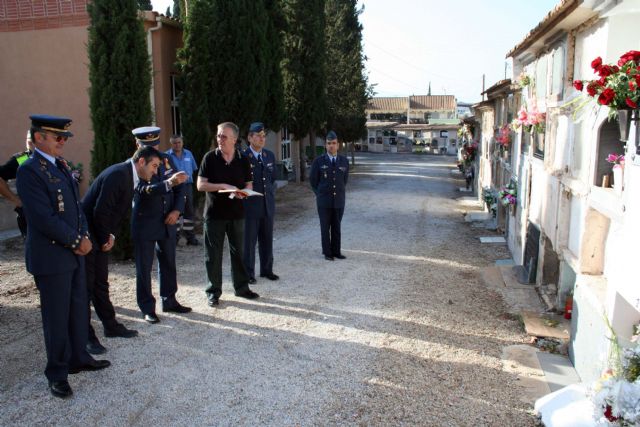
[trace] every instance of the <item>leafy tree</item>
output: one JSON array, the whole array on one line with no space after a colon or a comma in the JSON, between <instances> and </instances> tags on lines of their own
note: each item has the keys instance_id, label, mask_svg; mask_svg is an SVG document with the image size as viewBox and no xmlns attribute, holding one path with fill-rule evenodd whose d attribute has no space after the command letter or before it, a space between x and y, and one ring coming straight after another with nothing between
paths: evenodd
<instances>
[{"instance_id":1,"label":"leafy tree","mask_svg":"<svg viewBox=\"0 0 640 427\"><path fill-rule=\"evenodd\" d=\"M165 16L169 17L173 16L171 14L171 8L168 6L165 13Z\"/></svg>"},{"instance_id":2,"label":"leafy tree","mask_svg":"<svg viewBox=\"0 0 640 427\"><path fill-rule=\"evenodd\" d=\"M93 0L87 4L90 19L89 34L87 50L89 58L90 102L91 117L94 135L91 165L91 172L94 177L109 165L126 160L136 150L131 130L137 127L147 125L151 122L151 108L149 94L151 86L151 74L147 51L145 34L142 22L138 19L136 4L128 0ZM132 251L128 237L129 224L122 227L116 248L120 257L130 257Z\"/></svg>"},{"instance_id":3,"label":"leafy tree","mask_svg":"<svg viewBox=\"0 0 640 427\"><path fill-rule=\"evenodd\" d=\"M315 151L315 132L324 126L326 106L325 59L325 37L324 0L281 0L282 9L285 25L283 40L284 56L282 63L284 86L284 93L286 117L286 125L298 141L300 156L300 168L298 179L303 181L305 164L302 146L302 138L309 134L313 156Z\"/></svg>"},{"instance_id":4,"label":"leafy tree","mask_svg":"<svg viewBox=\"0 0 640 427\"><path fill-rule=\"evenodd\" d=\"M282 35L284 28L283 21L283 17L278 0L265 0L265 5L269 18L266 25L265 31L268 44L266 55L267 59L267 96L264 113L261 119L270 130L279 131L285 122L284 96L283 79L281 65L283 56Z\"/></svg>"},{"instance_id":5,"label":"leafy tree","mask_svg":"<svg viewBox=\"0 0 640 427\"><path fill-rule=\"evenodd\" d=\"M362 10L357 9L357 0L326 0L325 6L326 26L326 50L331 72L327 74L327 98L332 101L328 104L327 113L327 130L335 130L342 140L349 142L356 141L366 135L366 115L365 111L370 95L364 68L364 56L362 48L362 26L357 19Z\"/></svg>"},{"instance_id":6,"label":"leafy tree","mask_svg":"<svg viewBox=\"0 0 640 427\"><path fill-rule=\"evenodd\" d=\"M153 10L151 0L137 0L139 10L146 10L150 11Z\"/></svg>"}]
</instances>

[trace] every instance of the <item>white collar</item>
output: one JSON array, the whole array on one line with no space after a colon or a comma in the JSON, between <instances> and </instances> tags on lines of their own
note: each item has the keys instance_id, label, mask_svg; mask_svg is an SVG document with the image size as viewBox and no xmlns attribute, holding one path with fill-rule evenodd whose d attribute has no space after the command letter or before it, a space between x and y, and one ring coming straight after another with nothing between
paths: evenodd
<instances>
[{"instance_id":1,"label":"white collar","mask_svg":"<svg viewBox=\"0 0 640 427\"><path fill-rule=\"evenodd\" d=\"M134 190L138 186L140 179L137 173L133 159L129 159L129 161L131 164L133 172L133 186Z\"/></svg>"}]
</instances>

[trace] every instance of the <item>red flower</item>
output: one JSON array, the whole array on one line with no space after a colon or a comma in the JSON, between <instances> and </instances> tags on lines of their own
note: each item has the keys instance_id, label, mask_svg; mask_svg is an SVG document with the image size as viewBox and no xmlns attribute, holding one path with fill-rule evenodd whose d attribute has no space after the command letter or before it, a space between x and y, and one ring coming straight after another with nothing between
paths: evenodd
<instances>
[{"instance_id":1,"label":"red flower","mask_svg":"<svg viewBox=\"0 0 640 427\"><path fill-rule=\"evenodd\" d=\"M602 105L609 105L614 98L615 98L615 94L614 90L610 88L605 88L602 92L598 98L598 102Z\"/></svg>"},{"instance_id":2,"label":"red flower","mask_svg":"<svg viewBox=\"0 0 640 427\"><path fill-rule=\"evenodd\" d=\"M617 66L603 65L596 70L601 77L602 78L604 78L611 75L616 73L620 70Z\"/></svg>"},{"instance_id":3,"label":"red flower","mask_svg":"<svg viewBox=\"0 0 640 427\"><path fill-rule=\"evenodd\" d=\"M575 80L573 83L574 88L579 91L582 91L584 86L582 81L580 80Z\"/></svg>"},{"instance_id":4,"label":"red flower","mask_svg":"<svg viewBox=\"0 0 640 427\"><path fill-rule=\"evenodd\" d=\"M630 108L635 109L638 107L637 104L628 97L625 100L625 102Z\"/></svg>"},{"instance_id":5,"label":"red flower","mask_svg":"<svg viewBox=\"0 0 640 427\"><path fill-rule=\"evenodd\" d=\"M592 68L596 71L601 67L602 63L602 58L600 57L598 57L592 61L591 64Z\"/></svg>"},{"instance_id":6,"label":"red flower","mask_svg":"<svg viewBox=\"0 0 640 427\"><path fill-rule=\"evenodd\" d=\"M639 86L640 86L640 74L636 74L634 77L636 82L636 85Z\"/></svg>"},{"instance_id":7,"label":"red flower","mask_svg":"<svg viewBox=\"0 0 640 427\"><path fill-rule=\"evenodd\" d=\"M618 66L623 66L626 62L630 61L634 61L637 65L640 61L640 51L631 50L621 56L618 62Z\"/></svg>"},{"instance_id":8,"label":"red flower","mask_svg":"<svg viewBox=\"0 0 640 427\"><path fill-rule=\"evenodd\" d=\"M589 96L594 97L597 93L601 86L597 81L590 81L587 85L587 92Z\"/></svg>"},{"instance_id":9,"label":"red flower","mask_svg":"<svg viewBox=\"0 0 640 427\"><path fill-rule=\"evenodd\" d=\"M634 90L635 92L636 87L636 83L633 81L629 81L628 84L629 86L629 90L633 92Z\"/></svg>"},{"instance_id":10,"label":"red flower","mask_svg":"<svg viewBox=\"0 0 640 427\"><path fill-rule=\"evenodd\" d=\"M607 405L603 414L605 418L611 422L614 422L618 420L618 418L612 415L612 409L611 405Z\"/></svg>"}]
</instances>

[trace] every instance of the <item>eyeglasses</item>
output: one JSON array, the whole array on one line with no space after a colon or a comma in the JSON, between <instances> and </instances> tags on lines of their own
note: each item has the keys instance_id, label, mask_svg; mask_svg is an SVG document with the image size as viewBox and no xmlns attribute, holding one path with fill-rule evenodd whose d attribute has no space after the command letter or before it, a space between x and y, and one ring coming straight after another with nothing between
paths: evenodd
<instances>
[{"instance_id":1,"label":"eyeglasses","mask_svg":"<svg viewBox=\"0 0 640 427\"><path fill-rule=\"evenodd\" d=\"M65 143L68 139L68 136L65 136L56 134L49 132L41 132L41 134L46 135L48 134L54 136L56 141L56 142L61 143L59 142L65 141Z\"/></svg>"}]
</instances>

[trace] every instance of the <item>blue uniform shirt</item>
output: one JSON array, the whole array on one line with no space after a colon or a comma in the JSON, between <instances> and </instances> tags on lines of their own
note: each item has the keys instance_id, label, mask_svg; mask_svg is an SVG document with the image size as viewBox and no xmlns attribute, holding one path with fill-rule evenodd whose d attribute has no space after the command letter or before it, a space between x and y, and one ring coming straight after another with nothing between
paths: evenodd
<instances>
[{"instance_id":1,"label":"blue uniform shirt","mask_svg":"<svg viewBox=\"0 0 640 427\"><path fill-rule=\"evenodd\" d=\"M182 158L180 158L173 152L173 148L166 151L166 152L171 158L176 167L180 171L184 171L188 176L187 183L193 183L193 177L192 179L193 172L198 171L198 166L193 155L189 150L185 149L182 150Z\"/></svg>"}]
</instances>

